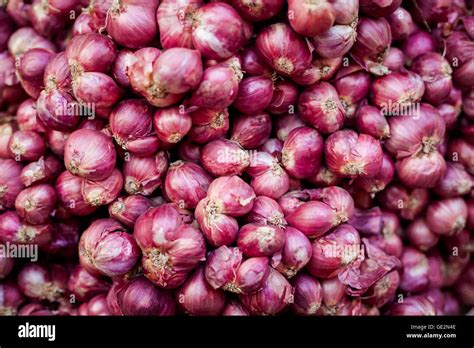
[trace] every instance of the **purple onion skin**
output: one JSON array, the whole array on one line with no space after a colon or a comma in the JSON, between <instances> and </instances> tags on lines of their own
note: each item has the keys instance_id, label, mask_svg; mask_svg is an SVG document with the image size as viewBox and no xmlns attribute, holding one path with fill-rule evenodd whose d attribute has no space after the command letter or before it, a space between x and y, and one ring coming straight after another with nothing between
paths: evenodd
<instances>
[{"instance_id":1,"label":"purple onion skin","mask_svg":"<svg viewBox=\"0 0 474 348\"><path fill-rule=\"evenodd\" d=\"M168 292L153 285L150 281L143 277L139 277L124 285L124 287L120 289L119 294L120 305L123 315L128 316L169 316L175 314L176 308L172 295Z\"/></svg>"},{"instance_id":2,"label":"purple onion skin","mask_svg":"<svg viewBox=\"0 0 474 348\"><path fill-rule=\"evenodd\" d=\"M0 0L0 316L443 316L474 315L474 0ZM38 247L38 262L4 255L3 250L19 247ZM151 335L142 329L137 335Z\"/></svg>"}]
</instances>

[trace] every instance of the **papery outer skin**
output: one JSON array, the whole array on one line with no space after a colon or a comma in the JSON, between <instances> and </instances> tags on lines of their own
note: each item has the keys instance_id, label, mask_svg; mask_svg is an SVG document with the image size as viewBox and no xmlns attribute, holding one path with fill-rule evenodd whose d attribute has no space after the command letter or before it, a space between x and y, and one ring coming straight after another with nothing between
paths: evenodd
<instances>
[{"instance_id":1,"label":"papery outer skin","mask_svg":"<svg viewBox=\"0 0 474 348\"><path fill-rule=\"evenodd\" d=\"M426 221L430 229L435 233L441 235L452 235L460 232L465 227L467 219L468 211L467 205L462 198L451 198L433 202L428 207L426 215Z\"/></svg>"},{"instance_id":2,"label":"papery outer skin","mask_svg":"<svg viewBox=\"0 0 474 348\"><path fill-rule=\"evenodd\" d=\"M421 55L428 52L434 51L436 47L435 41L430 34L424 31L415 31L414 33L410 34L406 40L403 43L401 48L405 55L409 64L416 58Z\"/></svg>"},{"instance_id":3,"label":"papery outer skin","mask_svg":"<svg viewBox=\"0 0 474 348\"><path fill-rule=\"evenodd\" d=\"M260 148L261 151L266 152L270 154L278 159L281 159L281 153L283 146L283 142L276 138L269 138Z\"/></svg>"},{"instance_id":4,"label":"papery outer skin","mask_svg":"<svg viewBox=\"0 0 474 348\"><path fill-rule=\"evenodd\" d=\"M125 162L123 169L124 183L125 191L130 194L141 194L147 196L151 195L161 184L162 178L168 167L168 159L166 153L162 152L158 152L155 156L141 157L130 155L129 160Z\"/></svg>"},{"instance_id":5,"label":"papery outer skin","mask_svg":"<svg viewBox=\"0 0 474 348\"><path fill-rule=\"evenodd\" d=\"M388 70L383 65L383 61L385 58L392 39L389 23L383 18L372 19L366 17L359 20L357 28L357 39L351 51L351 55L354 60L368 71L376 75L384 75L388 73Z\"/></svg>"},{"instance_id":6,"label":"papery outer skin","mask_svg":"<svg viewBox=\"0 0 474 348\"><path fill-rule=\"evenodd\" d=\"M290 186L290 178L286 171L282 167L277 159L271 155L265 152L256 152L251 158L250 165L247 170L247 173L252 176L251 185L257 195L261 195L276 199L277 199L289 190Z\"/></svg>"},{"instance_id":7,"label":"papery outer skin","mask_svg":"<svg viewBox=\"0 0 474 348\"><path fill-rule=\"evenodd\" d=\"M129 69L134 62L135 58L132 51L127 49L121 49L118 53L114 62L111 68L114 77L121 87L130 87Z\"/></svg>"},{"instance_id":8,"label":"papery outer skin","mask_svg":"<svg viewBox=\"0 0 474 348\"><path fill-rule=\"evenodd\" d=\"M374 175L379 172L382 164L382 149L379 142L371 136L364 134L357 135L354 131L346 130L342 130L334 133L329 136L325 143L325 151L326 163L329 169L336 173L346 177L350 177L365 176L369 177Z\"/></svg>"},{"instance_id":9,"label":"papery outer skin","mask_svg":"<svg viewBox=\"0 0 474 348\"><path fill-rule=\"evenodd\" d=\"M329 186L324 188L318 189L309 189L304 192L309 193L309 198L312 200L319 200L331 207L337 213L337 217L340 222L344 222L351 218L354 212L354 201L350 194L345 190L337 186Z\"/></svg>"},{"instance_id":10,"label":"papery outer skin","mask_svg":"<svg viewBox=\"0 0 474 348\"><path fill-rule=\"evenodd\" d=\"M160 0L143 1L145 0L126 0L119 3L114 3L108 12L107 30L109 35L120 45L130 48L140 48L149 44L157 34L158 30L155 18L155 14Z\"/></svg>"},{"instance_id":11,"label":"papery outer skin","mask_svg":"<svg viewBox=\"0 0 474 348\"><path fill-rule=\"evenodd\" d=\"M46 136L48 144L48 145L53 153L57 155L62 157L64 156L65 146L67 140L70 134L71 133L58 131L51 130L47 130L46 132Z\"/></svg>"},{"instance_id":12,"label":"papery outer skin","mask_svg":"<svg viewBox=\"0 0 474 348\"><path fill-rule=\"evenodd\" d=\"M285 243L281 252L274 255L272 259L272 266L288 278L291 278L299 272L310 260L312 255L312 248L309 239L301 232L296 229L289 227L285 227Z\"/></svg>"},{"instance_id":13,"label":"papery outer skin","mask_svg":"<svg viewBox=\"0 0 474 348\"><path fill-rule=\"evenodd\" d=\"M208 188L212 180L212 178L203 168L196 164L189 162L178 161L171 164L166 176L164 186L166 194L170 199L170 200L187 208L192 209L196 207L200 200L206 196Z\"/></svg>"},{"instance_id":14,"label":"papery outer skin","mask_svg":"<svg viewBox=\"0 0 474 348\"><path fill-rule=\"evenodd\" d=\"M263 112L258 114L246 115L241 115L233 119L231 135L230 136L231 140L235 141L246 149L254 149L260 147L270 136L272 128L272 122L269 114Z\"/></svg>"},{"instance_id":15,"label":"papery outer skin","mask_svg":"<svg viewBox=\"0 0 474 348\"><path fill-rule=\"evenodd\" d=\"M311 86L302 92L298 100L298 109L301 117L313 126L319 131L323 133L332 133L341 128L344 120L344 110L339 100L339 96L335 88L327 82L320 82Z\"/></svg>"},{"instance_id":16,"label":"papery outer skin","mask_svg":"<svg viewBox=\"0 0 474 348\"><path fill-rule=\"evenodd\" d=\"M296 191L291 191L281 197L278 202L285 216L285 217L289 215L295 211L299 207L310 200L310 196L307 192L299 190L294 190Z\"/></svg>"},{"instance_id":17,"label":"papery outer skin","mask_svg":"<svg viewBox=\"0 0 474 348\"><path fill-rule=\"evenodd\" d=\"M249 153L245 150L236 142L226 139L217 139L207 144L202 148L201 155L201 162L204 168L214 175L218 176L240 174L249 164Z\"/></svg>"},{"instance_id":18,"label":"papery outer skin","mask_svg":"<svg viewBox=\"0 0 474 348\"><path fill-rule=\"evenodd\" d=\"M400 259L402 265L402 269L400 281L400 289L407 292L419 293L427 289L429 282L428 273L429 275L429 267L428 258L422 253L411 247L406 247L403 252Z\"/></svg>"},{"instance_id":19,"label":"papery outer skin","mask_svg":"<svg viewBox=\"0 0 474 348\"><path fill-rule=\"evenodd\" d=\"M205 241L200 231L196 228L190 225L186 225L183 221L179 213L172 204L165 204L149 210L139 217L135 224L134 235L144 255L142 261L142 265L145 271L145 276L160 287L169 288L176 288L182 284L191 270L196 267L199 262L205 260Z\"/></svg>"},{"instance_id":20,"label":"papery outer skin","mask_svg":"<svg viewBox=\"0 0 474 348\"><path fill-rule=\"evenodd\" d=\"M364 258L361 254L361 243L359 234L354 228L345 224L340 226L332 232L327 235L317 239L312 244L313 250L312 257L307 266L308 271L313 275L323 279L331 278L339 274L347 266L359 261Z\"/></svg>"},{"instance_id":21,"label":"papery outer skin","mask_svg":"<svg viewBox=\"0 0 474 348\"><path fill-rule=\"evenodd\" d=\"M382 226L381 234L368 237L370 243L382 250L387 254L395 256L400 257L403 247L403 243L399 231L392 228L387 220L389 215L396 218L396 216L392 214L387 212L383 212L382 215ZM398 221L396 229L400 228Z\"/></svg>"},{"instance_id":22,"label":"papery outer skin","mask_svg":"<svg viewBox=\"0 0 474 348\"><path fill-rule=\"evenodd\" d=\"M270 104L266 109L273 114L283 114L290 111L290 108L295 106L298 96L299 92L295 84L288 81L279 81L274 84L273 95Z\"/></svg>"},{"instance_id":23,"label":"papery outer skin","mask_svg":"<svg viewBox=\"0 0 474 348\"><path fill-rule=\"evenodd\" d=\"M95 105L96 109L112 107L122 96L122 90L111 77L103 73L97 72L86 72L73 80L73 91L74 95L79 102ZM102 93L106 89L107 94Z\"/></svg>"},{"instance_id":24,"label":"papery outer skin","mask_svg":"<svg viewBox=\"0 0 474 348\"><path fill-rule=\"evenodd\" d=\"M276 135L279 140L283 142L287 139L289 134L293 129L303 127L307 124L296 114L287 114L287 115L279 117L276 121L275 125L276 129Z\"/></svg>"},{"instance_id":25,"label":"papery outer skin","mask_svg":"<svg viewBox=\"0 0 474 348\"><path fill-rule=\"evenodd\" d=\"M277 23L269 26L262 30L257 37L256 46L258 50L269 64L278 72L284 75L289 76L299 73L308 67L311 61L311 53L305 41L286 24L282 23Z\"/></svg>"},{"instance_id":26,"label":"papery outer skin","mask_svg":"<svg viewBox=\"0 0 474 348\"><path fill-rule=\"evenodd\" d=\"M282 163L287 172L294 177L301 179L309 177L315 174L319 168L323 150L323 142L322 138L317 131L308 127L300 127L292 130L285 141L282 150Z\"/></svg>"},{"instance_id":27,"label":"papery outer skin","mask_svg":"<svg viewBox=\"0 0 474 348\"><path fill-rule=\"evenodd\" d=\"M239 83L242 77L242 73L240 71L240 67L233 69L230 67L219 65L209 67L203 71L203 74L201 82L197 89L193 93L188 102L189 107L192 108L197 109L202 107L214 109L219 109L226 108L234 102L238 94Z\"/></svg>"},{"instance_id":28,"label":"papery outer skin","mask_svg":"<svg viewBox=\"0 0 474 348\"><path fill-rule=\"evenodd\" d=\"M4 159L9 157L9 153L8 144L12 136L15 131L15 129L14 125L9 123L4 123L6 124L0 125L0 158ZM20 110L21 108L21 104L19 108ZM19 115L19 119L21 118Z\"/></svg>"},{"instance_id":29,"label":"papery outer skin","mask_svg":"<svg viewBox=\"0 0 474 348\"><path fill-rule=\"evenodd\" d=\"M409 187L426 188L434 187L443 176L446 170L446 163L442 156L439 152L435 151L427 155L422 155L419 157L415 156L407 157L400 159L396 162L397 174L402 183Z\"/></svg>"},{"instance_id":30,"label":"papery outer skin","mask_svg":"<svg viewBox=\"0 0 474 348\"><path fill-rule=\"evenodd\" d=\"M474 145L469 143L463 139L454 139L450 142L447 156L451 157L451 159L462 164L467 171L472 175L474 175Z\"/></svg>"},{"instance_id":31,"label":"papery outer skin","mask_svg":"<svg viewBox=\"0 0 474 348\"><path fill-rule=\"evenodd\" d=\"M357 103L364 99L367 95L369 91L371 82L370 74L363 70L358 70L351 72L349 67L347 73L342 69L336 76L335 86L347 117L353 117L356 111ZM354 84L358 86L358 88L353 88Z\"/></svg>"},{"instance_id":32,"label":"papery outer skin","mask_svg":"<svg viewBox=\"0 0 474 348\"><path fill-rule=\"evenodd\" d=\"M344 284L348 285L347 292L352 295L356 295L364 293L372 286L386 275L393 270L399 269L401 265L400 261L397 257L388 255L383 251L374 245L372 245L368 239L364 238L363 239L366 257L361 264L354 267L349 266L347 269L339 273L338 277Z\"/></svg>"},{"instance_id":33,"label":"papery outer skin","mask_svg":"<svg viewBox=\"0 0 474 348\"><path fill-rule=\"evenodd\" d=\"M391 47L388 52L387 56L384 61L385 66L391 71L394 72L400 72L404 66L405 57L403 52L399 49L395 47Z\"/></svg>"},{"instance_id":34,"label":"papery outer skin","mask_svg":"<svg viewBox=\"0 0 474 348\"><path fill-rule=\"evenodd\" d=\"M292 306L293 311L297 314L304 315L316 315L322 303L322 290L321 285L317 279L317 278L311 276L304 273L299 274L293 279L292 284L294 287L294 302Z\"/></svg>"},{"instance_id":35,"label":"papery outer skin","mask_svg":"<svg viewBox=\"0 0 474 348\"><path fill-rule=\"evenodd\" d=\"M392 271L377 281L369 291L369 295L373 293L373 296L370 296L367 300L367 302L376 306L381 307L392 300L395 296L399 283L399 273L396 271Z\"/></svg>"},{"instance_id":36,"label":"papery outer skin","mask_svg":"<svg viewBox=\"0 0 474 348\"><path fill-rule=\"evenodd\" d=\"M265 282L269 275L271 267L270 267L268 257L256 257L254 258L250 258L244 261L239 268L237 274L236 279L236 283L237 287L241 292L246 293L252 293L261 290Z\"/></svg>"},{"instance_id":37,"label":"papery outer skin","mask_svg":"<svg viewBox=\"0 0 474 348\"><path fill-rule=\"evenodd\" d=\"M102 133L95 131L84 129L73 132L66 141L64 160L66 167L72 174L80 176L87 179L96 180L101 180L107 178L112 172L115 166L116 158L115 150L111 139Z\"/></svg>"},{"instance_id":38,"label":"papery outer skin","mask_svg":"<svg viewBox=\"0 0 474 348\"><path fill-rule=\"evenodd\" d=\"M78 315L97 316L108 316L112 315L108 307L106 299L106 294L100 294L95 296L87 302L84 303L79 307L78 312L82 309L83 313L78 313Z\"/></svg>"},{"instance_id":39,"label":"papery outer skin","mask_svg":"<svg viewBox=\"0 0 474 348\"><path fill-rule=\"evenodd\" d=\"M318 171L315 175L315 176L308 178L307 180L318 187L330 186L340 184L341 180L341 178L331 171L323 164L322 163Z\"/></svg>"},{"instance_id":40,"label":"papery outer skin","mask_svg":"<svg viewBox=\"0 0 474 348\"><path fill-rule=\"evenodd\" d=\"M442 258L438 253L435 252L428 256L428 261L430 269L429 276L430 287L431 289L438 288L442 287L443 285L444 262Z\"/></svg>"},{"instance_id":41,"label":"papery outer skin","mask_svg":"<svg viewBox=\"0 0 474 348\"><path fill-rule=\"evenodd\" d=\"M156 316L171 316L176 314L176 306L172 294L167 291L154 286L150 281L143 277L138 277L126 283L114 285L109 292L107 299L108 308L115 310L115 315Z\"/></svg>"},{"instance_id":42,"label":"papery outer skin","mask_svg":"<svg viewBox=\"0 0 474 348\"><path fill-rule=\"evenodd\" d=\"M272 70L267 64L263 58L259 53L255 45L250 45L252 46L245 47L241 53L240 52L241 67L247 76L272 76Z\"/></svg>"},{"instance_id":43,"label":"papery outer skin","mask_svg":"<svg viewBox=\"0 0 474 348\"><path fill-rule=\"evenodd\" d=\"M285 234L283 230L278 227L266 225L266 226L252 223L242 226L240 229L237 240L237 244L244 254L248 257L253 257L270 256L281 250L285 242Z\"/></svg>"},{"instance_id":44,"label":"papery outer skin","mask_svg":"<svg viewBox=\"0 0 474 348\"><path fill-rule=\"evenodd\" d=\"M393 40L399 40L404 39L413 32L415 28L411 14L407 10L402 7L399 7L387 17L387 19L390 25Z\"/></svg>"},{"instance_id":45,"label":"papery outer skin","mask_svg":"<svg viewBox=\"0 0 474 348\"><path fill-rule=\"evenodd\" d=\"M360 0L360 8L363 13L375 17L384 17L389 15L394 12L397 7L401 4L402 0L395 0L384 2L375 1L371 0Z\"/></svg>"},{"instance_id":46,"label":"papery outer skin","mask_svg":"<svg viewBox=\"0 0 474 348\"><path fill-rule=\"evenodd\" d=\"M171 1L162 1L159 6L156 15L158 25L160 33L160 42L165 49L176 47L193 48L192 37L192 17L197 9L203 5L203 0L173 0Z\"/></svg>"},{"instance_id":47,"label":"papery outer skin","mask_svg":"<svg viewBox=\"0 0 474 348\"><path fill-rule=\"evenodd\" d=\"M51 302L57 301L67 291L67 284L68 274L66 270L63 266L55 264L47 265L31 263L24 266L18 275L18 285L25 295L31 298L39 300L45 300Z\"/></svg>"},{"instance_id":48,"label":"papery outer skin","mask_svg":"<svg viewBox=\"0 0 474 348\"><path fill-rule=\"evenodd\" d=\"M326 31L315 37L314 37L312 41L315 46L315 49L321 57L328 58L341 57L348 53L356 40L357 33L356 32L352 25L334 25Z\"/></svg>"},{"instance_id":49,"label":"papery outer skin","mask_svg":"<svg viewBox=\"0 0 474 348\"><path fill-rule=\"evenodd\" d=\"M45 49L35 48L29 50L24 54L21 57L17 64L17 74L26 92L32 97L36 99L39 95L42 86L44 71L47 64L55 54Z\"/></svg>"},{"instance_id":50,"label":"papery outer skin","mask_svg":"<svg viewBox=\"0 0 474 348\"><path fill-rule=\"evenodd\" d=\"M230 245L236 240L239 228L236 218L223 214L214 212L215 204L209 198L205 198L198 203L195 212L195 218L201 229L203 234L208 242L212 245L216 247L224 245Z\"/></svg>"},{"instance_id":51,"label":"papery outer skin","mask_svg":"<svg viewBox=\"0 0 474 348\"><path fill-rule=\"evenodd\" d=\"M117 168L112 173L107 179L100 181L83 180L82 185L82 194L85 202L93 206L108 205L117 198L122 190L123 186L123 177L121 173Z\"/></svg>"},{"instance_id":52,"label":"papery outer skin","mask_svg":"<svg viewBox=\"0 0 474 348\"><path fill-rule=\"evenodd\" d=\"M29 18L34 29L40 34L46 36L50 36L64 27L65 23L64 18L48 5L46 6L40 1L32 1L31 6L29 9Z\"/></svg>"},{"instance_id":53,"label":"papery outer skin","mask_svg":"<svg viewBox=\"0 0 474 348\"><path fill-rule=\"evenodd\" d=\"M384 116L378 108L368 105L359 108L355 115L355 124L358 131L372 136L377 139L385 138L390 136L390 128L386 118Z\"/></svg>"},{"instance_id":54,"label":"papery outer skin","mask_svg":"<svg viewBox=\"0 0 474 348\"><path fill-rule=\"evenodd\" d=\"M359 177L355 180L355 184L359 186L368 192L374 194L383 190L392 180L394 176L395 172L395 166L394 162L388 154L383 154L382 166L380 172L376 175L370 178Z\"/></svg>"},{"instance_id":55,"label":"papery outer skin","mask_svg":"<svg viewBox=\"0 0 474 348\"><path fill-rule=\"evenodd\" d=\"M48 50L52 52L56 52L56 49L53 43L48 40L40 35L32 28L28 27L24 27L16 30L10 37L8 44L8 50L12 56L17 57L21 56L25 52L30 49L35 48L43 48Z\"/></svg>"},{"instance_id":56,"label":"papery outer skin","mask_svg":"<svg viewBox=\"0 0 474 348\"><path fill-rule=\"evenodd\" d=\"M417 219L409 225L406 232L407 236L411 243L411 244L415 246L419 249L423 251L429 250L429 249L437 244L439 239L439 236L432 232L427 225L424 219Z\"/></svg>"},{"instance_id":57,"label":"papery outer skin","mask_svg":"<svg viewBox=\"0 0 474 348\"><path fill-rule=\"evenodd\" d=\"M53 210L56 203L57 196L53 186L45 184L41 184L28 188L27 188L19 193L16 199L15 204L16 209L20 217L24 219L27 223L34 224L41 224L46 222Z\"/></svg>"},{"instance_id":58,"label":"papery outer skin","mask_svg":"<svg viewBox=\"0 0 474 348\"><path fill-rule=\"evenodd\" d=\"M335 22L338 24L343 24L348 25L354 22L358 18L359 2L358 0L333 0L329 2L331 3L335 14Z\"/></svg>"},{"instance_id":59,"label":"papery outer skin","mask_svg":"<svg viewBox=\"0 0 474 348\"><path fill-rule=\"evenodd\" d=\"M44 141L38 133L30 131L17 131L13 133L13 134L8 143L8 149L10 157L18 161L34 161L39 159L45 153L46 149L46 145Z\"/></svg>"},{"instance_id":60,"label":"papery outer skin","mask_svg":"<svg viewBox=\"0 0 474 348\"><path fill-rule=\"evenodd\" d=\"M242 252L236 247L229 248L225 246L222 246L208 254L204 272L207 282L215 289L220 289L236 293L251 293L259 290L268 276L270 270L268 258L264 257L250 258L244 261L242 258Z\"/></svg>"},{"instance_id":61,"label":"papery outer skin","mask_svg":"<svg viewBox=\"0 0 474 348\"><path fill-rule=\"evenodd\" d=\"M198 9L195 14L196 19L193 26L192 39L194 47L200 51L202 55L210 59L222 60L231 57L244 43L244 24L242 19L234 8L224 3L211 3L203 6Z\"/></svg>"},{"instance_id":62,"label":"papery outer skin","mask_svg":"<svg viewBox=\"0 0 474 348\"><path fill-rule=\"evenodd\" d=\"M23 189L23 184L20 179L20 175L22 168L21 164L17 162L12 159L0 159L0 185L2 193L0 196L0 211L1 211L7 208L14 208L15 200L17 196Z\"/></svg>"},{"instance_id":63,"label":"papery outer skin","mask_svg":"<svg viewBox=\"0 0 474 348\"><path fill-rule=\"evenodd\" d=\"M383 227L382 212L379 207L374 207L366 210L356 208L353 215L349 220L349 224L365 235L376 235L381 233Z\"/></svg>"},{"instance_id":64,"label":"papery outer skin","mask_svg":"<svg viewBox=\"0 0 474 348\"><path fill-rule=\"evenodd\" d=\"M189 114L192 120L192 127L188 134L189 139L200 144L215 140L226 134L229 129L229 114L227 108L214 110L212 109L201 108Z\"/></svg>"},{"instance_id":65,"label":"papery outer skin","mask_svg":"<svg viewBox=\"0 0 474 348\"><path fill-rule=\"evenodd\" d=\"M45 90L40 93L36 103L37 117L41 122L53 130L64 131L71 131L76 127L80 120L81 115L69 111L74 109L78 104L75 102L73 97L68 93L56 89L49 92Z\"/></svg>"},{"instance_id":66,"label":"papery outer skin","mask_svg":"<svg viewBox=\"0 0 474 348\"><path fill-rule=\"evenodd\" d=\"M133 236L129 235L122 226L114 220L108 219L99 219L92 223L86 231L82 234L79 245L80 260L81 266L94 275L105 275L111 277L122 275L130 271L140 258L140 250Z\"/></svg>"},{"instance_id":67,"label":"papery outer skin","mask_svg":"<svg viewBox=\"0 0 474 348\"><path fill-rule=\"evenodd\" d=\"M418 22L424 21L428 23L432 23L435 21L446 21L448 16L448 10L451 6L448 1L424 1L419 4L418 11L414 12L415 18Z\"/></svg>"},{"instance_id":68,"label":"papery outer skin","mask_svg":"<svg viewBox=\"0 0 474 348\"><path fill-rule=\"evenodd\" d=\"M82 188L83 179L79 177L73 175L68 172L67 170L60 174L56 182L55 186L58 196L58 201L69 211L75 215L82 216L88 215L95 211L96 208L88 204L84 199L81 192Z\"/></svg>"},{"instance_id":69,"label":"papery outer skin","mask_svg":"<svg viewBox=\"0 0 474 348\"><path fill-rule=\"evenodd\" d=\"M133 99L126 100L117 105L112 112L109 119L110 128L113 134L115 140L122 148L140 156L149 156L153 154L158 150L159 144L157 137L154 133L152 119L152 108L144 100Z\"/></svg>"},{"instance_id":70,"label":"papery outer skin","mask_svg":"<svg viewBox=\"0 0 474 348\"><path fill-rule=\"evenodd\" d=\"M266 0L256 3L255 2L249 3L244 0L230 0L231 4L238 10L242 17L250 21L255 21L257 22L266 20L276 15L281 10L284 5L284 0Z\"/></svg>"},{"instance_id":71,"label":"papery outer skin","mask_svg":"<svg viewBox=\"0 0 474 348\"><path fill-rule=\"evenodd\" d=\"M180 48L176 47L164 51L153 63L153 79L156 84L163 87L168 92L174 94L184 93L197 87L201 81L203 70L200 52L186 48Z\"/></svg>"},{"instance_id":72,"label":"papery outer skin","mask_svg":"<svg viewBox=\"0 0 474 348\"><path fill-rule=\"evenodd\" d=\"M400 216L405 219L412 220L427 206L429 198L429 193L427 189L423 189L417 188L410 191L406 188L397 184L390 184L381 194L381 202L382 206L395 212L400 211Z\"/></svg>"},{"instance_id":73,"label":"papery outer skin","mask_svg":"<svg viewBox=\"0 0 474 348\"><path fill-rule=\"evenodd\" d=\"M227 301L226 307L222 313L223 316L246 316L250 315L249 311L237 300L229 300L231 301Z\"/></svg>"},{"instance_id":74,"label":"papery outer skin","mask_svg":"<svg viewBox=\"0 0 474 348\"><path fill-rule=\"evenodd\" d=\"M335 15L331 5L328 1L320 1L316 2L304 0L305 1L293 0L288 0L288 16L290 24L295 31L304 36L315 36L324 32L325 32L331 28L335 20Z\"/></svg>"},{"instance_id":75,"label":"papery outer skin","mask_svg":"<svg viewBox=\"0 0 474 348\"><path fill-rule=\"evenodd\" d=\"M90 33L94 32L98 30L97 25L92 17L91 13L83 12L79 14L79 15L74 22L72 29L72 35L75 36L82 34Z\"/></svg>"},{"instance_id":76,"label":"papery outer skin","mask_svg":"<svg viewBox=\"0 0 474 348\"><path fill-rule=\"evenodd\" d=\"M222 246L208 253L206 260L206 264L204 272L207 282L215 289L220 288L233 281L237 271L242 261L242 253L238 248Z\"/></svg>"},{"instance_id":77,"label":"papery outer skin","mask_svg":"<svg viewBox=\"0 0 474 348\"><path fill-rule=\"evenodd\" d=\"M188 314L195 315L219 315L224 310L225 304L225 296L222 290L214 290L207 282L204 276L204 270L202 266L196 269L177 294L178 303Z\"/></svg>"},{"instance_id":78,"label":"papery outer skin","mask_svg":"<svg viewBox=\"0 0 474 348\"><path fill-rule=\"evenodd\" d=\"M15 211L9 211L0 215L0 241L3 243L9 243L21 245L21 244L34 245L41 247L45 246L51 239L53 227L49 221L40 225L33 225L23 222Z\"/></svg>"},{"instance_id":79,"label":"papery outer skin","mask_svg":"<svg viewBox=\"0 0 474 348\"><path fill-rule=\"evenodd\" d=\"M88 273L85 269L78 265L74 269L68 281L68 288L78 299L82 301L86 301L98 294L102 293L106 293L110 288L110 284L106 281L104 279L98 278Z\"/></svg>"},{"instance_id":80,"label":"papery outer skin","mask_svg":"<svg viewBox=\"0 0 474 348\"><path fill-rule=\"evenodd\" d=\"M243 79L239 85L239 89L236 100L234 101L233 106L240 111L247 114L252 114L261 112L270 105L273 95L273 82L271 78L263 76L251 76Z\"/></svg>"},{"instance_id":81,"label":"papery outer skin","mask_svg":"<svg viewBox=\"0 0 474 348\"><path fill-rule=\"evenodd\" d=\"M251 187L238 176L227 176L223 177L220 177L216 179L210 184L207 197L217 204L217 212L230 215L231 216L238 217L246 214L251 211L256 197L255 193Z\"/></svg>"},{"instance_id":82,"label":"papery outer skin","mask_svg":"<svg viewBox=\"0 0 474 348\"><path fill-rule=\"evenodd\" d=\"M269 224L279 226L286 226L286 221L283 212L279 204L274 200L268 197L264 196L257 196L252 209L247 216L248 222L256 222L262 224Z\"/></svg>"},{"instance_id":83,"label":"papery outer skin","mask_svg":"<svg viewBox=\"0 0 474 348\"><path fill-rule=\"evenodd\" d=\"M162 142L170 144L178 143L190 130L192 126L192 120L189 114L181 111L179 107L171 107L164 109L159 109L154 113L153 122L154 128L158 137Z\"/></svg>"},{"instance_id":84,"label":"papery outer skin","mask_svg":"<svg viewBox=\"0 0 474 348\"><path fill-rule=\"evenodd\" d=\"M271 269L268 277L261 291L246 295L241 295L240 299L246 308L254 315L273 315L278 313L287 305L291 298L293 291L292 287L284 277L280 273L275 270Z\"/></svg>"},{"instance_id":85,"label":"papery outer skin","mask_svg":"<svg viewBox=\"0 0 474 348\"><path fill-rule=\"evenodd\" d=\"M375 79L371 86L371 99L374 104L380 108L381 108L384 114L399 115L418 116L417 113L416 105L421 99L425 91L425 87L422 79L418 74L409 71L405 72L395 72ZM414 110L410 109L414 107Z\"/></svg>"},{"instance_id":86,"label":"papery outer skin","mask_svg":"<svg viewBox=\"0 0 474 348\"><path fill-rule=\"evenodd\" d=\"M431 52L416 58L411 67L412 71L416 72L423 78L425 85L425 91L423 97L424 99L434 105L439 104L447 98L452 88L452 84L451 77L452 69L447 60L437 53Z\"/></svg>"},{"instance_id":87,"label":"papery outer skin","mask_svg":"<svg viewBox=\"0 0 474 348\"><path fill-rule=\"evenodd\" d=\"M140 195L129 195L131 196L121 197L116 200L109 205L109 215L128 227L133 227L137 219L153 205L152 201Z\"/></svg>"},{"instance_id":88,"label":"papery outer skin","mask_svg":"<svg viewBox=\"0 0 474 348\"><path fill-rule=\"evenodd\" d=\"M89 33L76 36L70 42L66 50L66 55L69 65L87 72L88 71L102 72L107 71L115 58L116 52L116 47L112 40L106 36L95 33Z\"/></svg>"},{"instance_id":89,"label":"papery outer skin","mask_svg":"<svg viewBox=\"0 0 474 348\"><path fill-rule=\"evenodd\" d=\"M333 307L340 303L346 294L347 285L343 284L337 277L332 277L334 278L324 279L320 280L322 289L323 302L325 306L329 307Z\"/></svg>"},{"instance_id":90,"label":"papery outer skin","mask_svg":"<svg viewBox=\"0 0 474 348\"><path fill-rule=\"evenodd\" d=\"M420 295L418 296L412 296L405 298L404 303L396 303L391 306L389 313L393 316L431 316L436 315L436 310L432 303L425 296Z\"/></svg>"}]
</instances>

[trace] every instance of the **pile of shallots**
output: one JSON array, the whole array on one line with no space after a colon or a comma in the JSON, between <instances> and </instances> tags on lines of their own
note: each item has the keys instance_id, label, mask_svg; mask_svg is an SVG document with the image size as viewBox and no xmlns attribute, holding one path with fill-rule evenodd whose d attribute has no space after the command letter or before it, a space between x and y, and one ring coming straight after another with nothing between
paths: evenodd
<instances>
[{"instance_id":1,"label":"pile of shallots","mask_svg":"<svg viewBox=\"0 0 474 348\"><path fill-rule=\"evenodd\" d=\"M0 315L280 315L463 315L474 311L474 238L474 21L472 0L385 0L226 0L8 0L0 9Z\"/></svg>"}]
</instances>

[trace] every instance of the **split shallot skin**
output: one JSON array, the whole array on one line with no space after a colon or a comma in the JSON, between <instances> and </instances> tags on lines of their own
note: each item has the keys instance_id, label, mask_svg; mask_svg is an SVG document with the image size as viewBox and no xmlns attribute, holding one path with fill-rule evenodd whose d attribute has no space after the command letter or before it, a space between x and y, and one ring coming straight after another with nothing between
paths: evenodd
<instances>
[{"instance_id":1,"label":"split shallot skin","mask_svg":"<svg viewBox=\"0 0 474 348\"><path fill-rule=\"evenodd\" d=\"M395 0L211 0L10 0L0 11L0 248L38 248L38 262L0 255L0 315L163 316L237 316L276 315L287 316L463 315L472 313L474 269L472 260L474 220L474 18L468 0L417 0L415 5Z\"/></svg>"}]
</instances>

